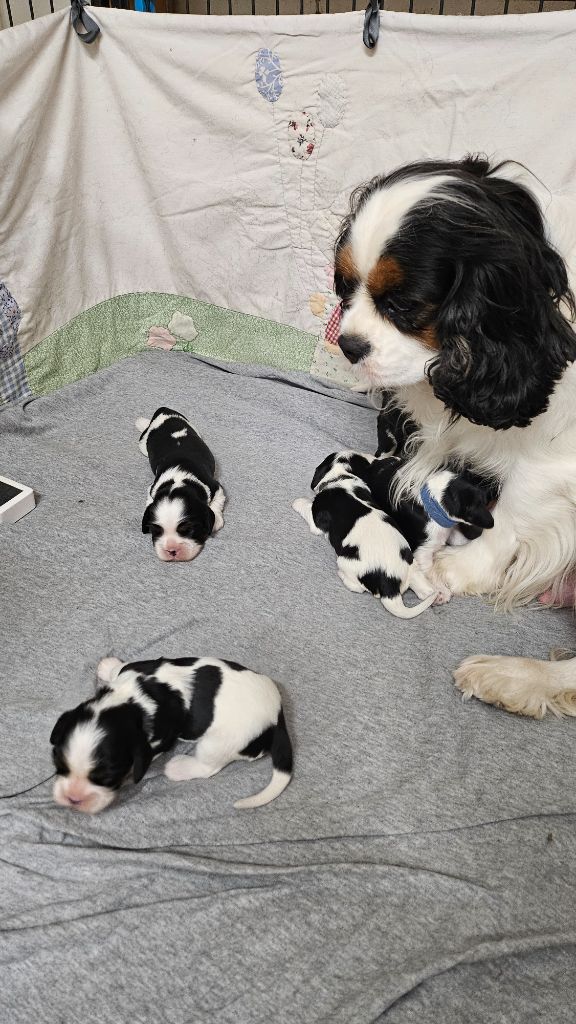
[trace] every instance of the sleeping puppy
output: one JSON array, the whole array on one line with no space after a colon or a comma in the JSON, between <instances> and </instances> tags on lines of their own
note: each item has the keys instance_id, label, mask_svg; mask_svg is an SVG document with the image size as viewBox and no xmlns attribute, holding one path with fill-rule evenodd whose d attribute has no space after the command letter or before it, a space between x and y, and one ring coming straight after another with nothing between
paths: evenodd
<instances>
[{"instance_id":1,"label":"sleeping puppy","mask_svg":"<svg viewBox=\"0 0 576 1024\"><path fill-rule=\"evenodd\" d=\"M407 414L393 403L393 396L389 393L385 393L381 410L378 415L377 424L377 431L378 447L376 453L377 458L383 455L394 455L403 458L408 458L408 443L418 430L418 426Z\"/></svg>"},{"instance_id":2,"label":"sleeping puppy","mask_svg":"<svg viewBox=\"0 0 576 1024\"><path fill-rule=\"evenodd\" d=\"M414 562L411 550L391 516L375 506L368 484L373 456L346 451L332 454L316 469L311 486L316 493L315 500L297 499L292 506L307 522L312 533L326 535L337 554L338 575L346 587L353 592L368 592L377 597L392 614L404 618L411 618L420 614L441 596ZM401 594L411 588L422 601L411 609L404 605Z\"/></svg>"},{"instance_id":3,"label":"sleeping puppy","mask_svg":"<svg viewBox=\"0 0 576 1024\"><path fill-rule=\"evenodd\" d=\"M197 741L193 755L173 757L165 766L165 774L173 781L211 777L232 761L256 759L270 753L273 769L271 782L260 793L235 803L236 808L259 807L276 798L290 782L292 771L292 750L278 689L271 679L230 662L209 658L158 659L127 664L111 656L98 663L100 685L95 696L61 715L52 732L53 758L57 774L53 794L56 804L93 815L110 805L124 781L140 782L154 757L172 748L179 739Z\"/></svg>"},{"instance_id":4,"label":"sleeping puppy","mask_svg":"<svg viewBox=\"0 0 576 1024\"><path fill-rule=\"evenodd\" d=\"M155 479L150 489L142 524L142 532L151 534L155 552L160 560L171 562L190 561L198 555L208 537L223 526L222 510L225 502L225 493L215 477L216 467L214 457L206 444L184 416L168 408L159 408L151 419L139 418L136 422L137 428L142 431L139 443L142 453L148 456Z\"/></svg>"},{"instance_id":5,"label":"sleeping puppy","mask_svg":"<svg viewBox=\"0 0 576 1024\"><path fill-rule=\"evenodd\" d=\"M423 486L418 499L403 499L394 503L393 496L394 482L403 460L395 456L372 459L367 480L374 503L393 518L399 530L409 543L416 565L425 573L431 571L434 555L448 543L457 545L480 536L483 530L493 528L494 521L488 506L493 497L493 489L487 484L483 485L479 477L465 470L458 474L448 469L442 469L432 475ZM443 588L446 597L450 592Z\"/></svg>"}]
</instances>

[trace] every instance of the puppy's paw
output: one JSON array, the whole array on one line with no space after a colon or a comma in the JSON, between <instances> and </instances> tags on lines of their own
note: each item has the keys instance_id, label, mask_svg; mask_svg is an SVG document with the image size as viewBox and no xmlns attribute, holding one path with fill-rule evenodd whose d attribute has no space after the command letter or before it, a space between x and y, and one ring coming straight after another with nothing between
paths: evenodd
<instances>
[{"instance_id":1,"label":"puppy's paw","mask_svg":"<svg viewBox=\"0 0 576 1024\"><path fill-rule=\"evenodd\" d=\"M194 758L186 755L172 757L167 763L164 769L164 773L168 779L175 782L184 781L194 777Z\"/></svg>"},{"instance_id":2,"label":"puppy's paw","mask_svg":"<svg viewBox=\"0 0 576 1024\"><path fill-rule=\"evenodd\" d=\"M221 513L215 512L215 520L214 525L212 530L212 534L214 534L221 530L224 525L224 519Z\"/></svg>"},{"instance_id":3,"label":"puppy's paw","mask_svg":"<svg viewBox=\"0 0 576 1024\"><path fill-rule=\"evenodd\" d=\"M166 765L164 771L166 776L172 781L176 782L197 779L208 778L222 768L222 763L214 767L201 761L195 756L180 755L172 758Z\"/></svg>"},{"instance_id":4,"label":"puppy's paw","mask_svg":"<svg viewBox=\"0 0 576 1024\"><path fill-rule=\"evenodd\" d=\"M99 663L97 669L97 676L100 681L108 683L114 680L123 664L121 660L115 657L105 657Z\"/></svg>"},{"instance_id":5,"label":"puppy's paw","mask_svg":"<svg viewBox=\"0 0 576 1024\"><path fill-rule=\"evenodd\" d=\"M438 592L435 599L433 603L436 606L444 605L448 603L451 599L452 593L449 588L442 584L438 584Z\"/></svg>"},{"instance_id":6,"label":"puppy's paw","mask_svg":"<svg viewBox=\"0 0 576 1024\"><path fill-rule=\"evenodd\" d=\"M312 506L312 502L308 499L300 498L295 500L292 504L292 509L295 511L305 519L307 520Z\"/></svg>"},{"instance_id":7,"label":"puppy's paw","mask_svg":"<svg viewBox=\"0 0 576 1024\"><path fill-rule=\"evenodd\" d=\"M142 433L149 427L151 421L144 417L140 417L135 420L135 425L139 432Z\"/></svg>"},{"instance_id":8,"label":"puppy's paw","mask_svg":"<svg viewBox=\"0 0 576 1024\"><path fill-rule=\"evenodd\" d=\"M363 593L367 590L362 583L355 577L342 571L338 571L338 576L346 588L353 593ZM378 595L372 595L376 597Z\"/></svg>"}]
</instances>

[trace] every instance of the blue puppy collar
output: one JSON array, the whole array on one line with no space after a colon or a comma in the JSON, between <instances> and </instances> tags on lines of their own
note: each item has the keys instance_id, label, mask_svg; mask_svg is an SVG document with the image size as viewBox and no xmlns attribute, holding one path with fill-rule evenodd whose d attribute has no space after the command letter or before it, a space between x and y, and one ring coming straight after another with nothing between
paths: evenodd
<instances>
[{"instance_id":1,"label":"blue puppy collar","mask_svg":"<svg viewBox=\"0 0 576 1024\"><path fill-rule=\"evenodd\" d=\"M457 526L458 522L450 518L446 513L440 504L432 495L427 485L424 485L420 492L420 497L425 511L430 519L443 528L450 529Z\"/></svg>"}]
</instances>

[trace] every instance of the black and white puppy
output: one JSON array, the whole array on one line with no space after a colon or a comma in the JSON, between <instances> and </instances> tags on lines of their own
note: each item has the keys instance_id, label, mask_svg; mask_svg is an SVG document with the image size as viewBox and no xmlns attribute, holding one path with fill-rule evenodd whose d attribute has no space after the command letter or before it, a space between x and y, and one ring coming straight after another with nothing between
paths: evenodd
<instances>
[{"instance_id":1,"label":"black and white puppy","mask_svg":"<svg viewBox=\"0 0 576 1024\"><path fill-rule=\"evenodd\" d=\"M57 776L52 793L57 804L94 815L108 806L129 776L135 784L142 779L154 757L172 748L179 739L197 741L193 756L176 756L166 764L165 773L172 781L211 777L234 760L253 760L270 753L273 767L272 780L260 793L235 803L236 808L254 808L272 801L286 788L292 776L292 748L277 686L271 679L232 662L209 658L162 659L124 663L112 656L100 661L97 674L101 684L93 698L62 714L50 735Z\"/></svg>"},{"instance_id":2,"label":"black and white puppy","mask_svg":"<svg viewBox=\"0 0 576 1024\"><path fill-rule=\"evenodd\" d=\"M375 504L393 518L399 530L409 543L416 565L426 574L432 569L434 555L448 543L457 545L480 536L483 530L493 528L494 521L488 506L493 496L493 488L487 484L483 486L479 477L465 470L458 474L448 469L443 469L431 475L422 488L418 499L405 498L394 502L394 482L404 461L395 455L371 460L367 481ZM443 586L444 600L448 599L449 591Z\"/></svg>"},{"instance_id":3,"label":"black and white puppy","mask_svg":"<svg viewBox=\"0 0 576 1024\"><path fill-rule=\"evenodd\" d=\"M183 415L170 409L162 407L155 412L151 420L140 418L135 423L141 433L139 444L142 453L148 456L155 479L150 489L142 524L142 532L151 534L155 552L160 560L172 562L190 561L198 555L209 536L221 529L224 523L222 512L225 501L224 491L215 477L216 466L213 454L197 432Z\"/></svg>"},{"instance_id":4,"label":"black and white puppy","mask_svg":"<svg viewBox=\"0 0 576 1024\"><path fill-rule=\"evenodd\" d=\"M407 413L394 404L393 397L390 393L384 393L382 407L377 420L377 433L378 445L376 453L377 457L394 455L403 459L408 457L408 447L411 438L415 438L418 430L418 425L411 419Z\"/></svg>"},{"instance_id":5,"label":"black and white puppy","mask_svg":"<svg viewBox=\"0 0 576 1024\"><path fill-rule=\"evenodd\" d=\"M315 500L297 499L292 506L307 522L312 533L326 535L337 554L338 575L346 587L353 592L368 592L377 597L392 614L404 618L411 618L420 614L441 596L415 563L409 546L391 516L375 505L369 486L370 468L375 456L346 451L329 455L316 470L311 486L316 493ZM401 598L406 589L412 589L421 600L418 605L408 608Z\"/></svg>"}]
</instances>

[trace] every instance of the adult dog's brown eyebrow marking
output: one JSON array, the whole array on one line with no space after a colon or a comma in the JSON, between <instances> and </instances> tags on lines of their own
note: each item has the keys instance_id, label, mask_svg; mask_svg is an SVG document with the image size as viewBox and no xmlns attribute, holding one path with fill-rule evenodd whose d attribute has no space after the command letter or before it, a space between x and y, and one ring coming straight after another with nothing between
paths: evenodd
<instances>
[{"instance_id":1,"label":"adult dog's brown eyebrow marking","mask_svg":"<svg viewBox=\"0 0 576 1024\"><path fill-rule=\"evenodd\" d=\"M380 296L402 284L404 279L404 273L398 261L393 256L382 256L368 274L367 281L368 288L373 296Z\"/></svg>"}]
</instances>

